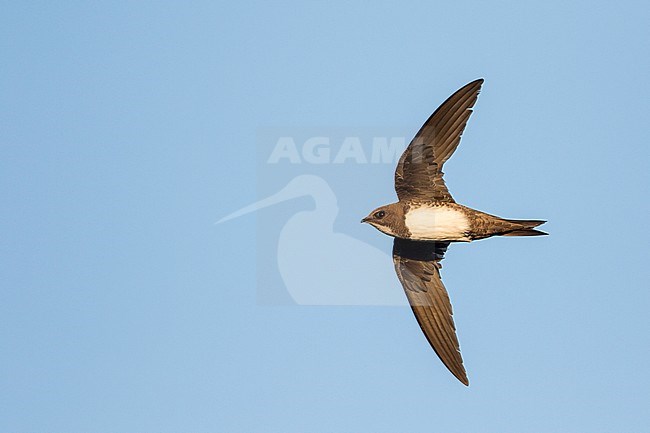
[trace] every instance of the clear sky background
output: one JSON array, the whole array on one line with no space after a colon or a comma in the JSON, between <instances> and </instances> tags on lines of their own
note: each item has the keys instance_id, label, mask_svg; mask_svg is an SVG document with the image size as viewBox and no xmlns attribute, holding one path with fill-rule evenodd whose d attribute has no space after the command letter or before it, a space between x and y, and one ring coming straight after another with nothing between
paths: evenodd
<instances>
[{"instance_id":1,"label":"clear sky background","mask_svg":"<svg viewBox=\"0 0 650 433\"><path fill-rule=\"evenodd\" d=\"M643 432L650 424L647 407L650 372L648 229L650 70L650 11L647 2L534 2L506 1L272 3L268 2L13 2L3 2L0 26L0 431L9 433L296 432ZM256 199L257 131L266 127L407 125L414 132L435 107L458 87L480 76L487 80L460 150L446 167L448 184L456 199L473 207L509 217L548 219L546 239L496 239L450 248L443 271L452 298L471 387L464 387L445 370L425 341L407 307L261 305L257 300L256 221L263 212L217 226L214 221ZM336 229L390 251L390 240L357 222L369 209L392 200L392 167L387 166L358 190L358 203L341 204ZM359 182L353 167L339 179ZM361 274L350 288L364 284Z\"/></svg>"}]
</instances>

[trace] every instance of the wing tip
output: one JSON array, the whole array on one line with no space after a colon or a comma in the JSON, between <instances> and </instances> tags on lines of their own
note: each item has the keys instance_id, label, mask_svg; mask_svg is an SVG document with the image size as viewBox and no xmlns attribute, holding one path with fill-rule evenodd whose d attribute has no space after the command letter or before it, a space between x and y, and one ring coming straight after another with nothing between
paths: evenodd
<instances>
[{"instance_id":1,"label":"wing tip","mask_svg":"<svg viewBox=\"0 0 650 433\"><path fill-rule=\"evenodd\" d=\"M460 365L453 366L445 364L447 368L452 374L455 377L463 384L468 387L470 383L465 369L461 360Z\"/></svg>"},{"instance_id":2,"label":"wing tip","mask_svg":"<svg viewBox=\"0 0 650 433\"><path fill-rule=\"evenodd\" d=\"M476 87L480 89L486 79L482 78L483 77L476 79L467 84L465 87Z\"/></svg>"},{"instance_id":3,"label":"wing tip","mask_svg":"<svg viewBox=\"0 0 650 433\"><path fill-rule=\"evenodd\" d=\"M467 92L479 94L481 90L483 84L485 80L481 77L470 82L466 84L462 87L453 95L449 99L457 93ZM471 111L471 107L467 108Z\"/></svg>"}]
</instances>

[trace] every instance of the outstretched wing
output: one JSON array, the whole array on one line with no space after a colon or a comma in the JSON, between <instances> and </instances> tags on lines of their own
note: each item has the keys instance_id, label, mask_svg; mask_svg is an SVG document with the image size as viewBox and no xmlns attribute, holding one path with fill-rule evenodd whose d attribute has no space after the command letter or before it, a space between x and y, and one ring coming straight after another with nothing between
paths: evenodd
<instances>
[{"instance_id":1,"label":"outstretched wing","mask_svg":"<svg viewBox=\"0 0 650 433\"><path fill-rule=\"evenodd\" d=\"M448 294L441 280L439 270L441 261L450 242L430 242L416 241L394 238L393 259L397 275L403 286L412 309L420 326L431 346L450 372L464 384L470 385L463 364L452 315L452 308Z\"/></svg>"},{"instance_id":2,"label":"outstretched wing","mask_svg":"<svg viewBox=\"0 0 650 433\"><path fill-rule=\"evenodd\" d=\"M447 99L430 117L421 128L402 155L398 163L395 174L395 189L400 200L412 198L416 199L435 200L450 202L454 201L445 184L442 169L444 162L449 159L459 144L463 132L479 93L484 80L478 79L464 86Z\"/></svg>"}]
</instances>

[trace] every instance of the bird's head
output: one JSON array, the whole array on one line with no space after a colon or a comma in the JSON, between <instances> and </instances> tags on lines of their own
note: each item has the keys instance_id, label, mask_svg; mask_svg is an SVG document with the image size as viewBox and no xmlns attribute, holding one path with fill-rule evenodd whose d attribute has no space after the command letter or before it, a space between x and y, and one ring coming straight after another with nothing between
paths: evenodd
<instances>
[{"instance_id":1,"label":"bird's head","mask_svg":"<svg viewBox=\"0 0 650 433\"><path fill-rule=\"evenodd\" d=\"M383 206L382 206L374 210L367 216L360 221L363 223L368 223L382 232L391 236L402 236L405 229L404 220L404 207L399 203L395 203Z\"/></svg>"}]
</instances>

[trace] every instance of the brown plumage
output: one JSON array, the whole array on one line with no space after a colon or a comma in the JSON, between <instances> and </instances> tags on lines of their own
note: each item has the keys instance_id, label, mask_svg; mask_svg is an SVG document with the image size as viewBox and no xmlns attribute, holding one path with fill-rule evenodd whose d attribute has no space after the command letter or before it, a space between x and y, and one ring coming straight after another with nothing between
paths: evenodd
<instances>
[{"instance_id":1,"label":"brown plumage","mask_svg":"<svg viewBox=\"0 0 650 433\"><path fill-rule=\"evenodd\" d=\"M456 203L448 190L443 178L442 165L452 156L458 145L483 83L483 79L478 79L464 86L446 100L423 125L400 158L395 173L395 187L399 201L376 209L362 220L394 238L393 257L396 272L419 324L431 346L450 372L464 384L469 384L463 362L452 316L453 312L449 297L440 277L440 263L450 243L459 241L466 242L496 236L534 236L547 234L534 229L546 221L536 220L511 220L484 213Z\"/></svg>"}]
</instances>

